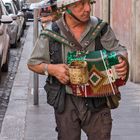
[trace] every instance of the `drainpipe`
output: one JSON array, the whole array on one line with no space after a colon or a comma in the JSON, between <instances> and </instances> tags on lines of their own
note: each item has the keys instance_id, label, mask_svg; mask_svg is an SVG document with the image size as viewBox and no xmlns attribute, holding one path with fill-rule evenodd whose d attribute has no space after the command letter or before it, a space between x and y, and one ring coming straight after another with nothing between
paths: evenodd
<instances>
[{"instance_id":1,"label":"drainpipe","mask_svg":"<svg viewBox=\"0 0 140 140\"><path fill-rule=\"evenodd\" d=\"M108 0L108 22L110 25L111 19L111 0Z\"/></svg>"}]
</instances>

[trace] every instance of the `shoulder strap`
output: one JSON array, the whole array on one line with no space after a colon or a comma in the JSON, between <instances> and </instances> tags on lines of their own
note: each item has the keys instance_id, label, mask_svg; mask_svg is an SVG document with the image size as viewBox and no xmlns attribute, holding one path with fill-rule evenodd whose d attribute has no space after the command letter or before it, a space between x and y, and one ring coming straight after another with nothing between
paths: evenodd
<instances>
[{"instance_id":1,"label":"shoulder strap","mask_svg":"<svg viewBox=\"0 0 140 140\"><path fill-rule=\"evenodd\" d=\"M95 51L101 50L104 49L104 48L101 43L101 37L106 33L108 28L108 24L106 22L106 24L102 29L98 35L95 39Z\"/></svg>"},{"instance_id":2,"label":"shoulder strap","mask_svg":"<svg viewBox=\"0 0 140 140\"><path fill-rule=\"evenodd\" d=\"M54 31L47 29L43 30L42 29L42 33L41 31L40 36L46 37L50 37L50 38L54 39L54 40L66 45L70 46L70 45L67 39L62 36L58 33Z\"/></svg>"},{"instance_id":3,"label":"shoulder strap","mask_svg":"<svg viewBox=\"0 0 140 140\"><path fill-rule=\"evenodd\" d=\"M53 38L49 38L49 49L50 59L50 63L57 64L58 63L62 63L63 62L62 55L61 56L62 52L62 44L58 41L54 40ZM59 33L60 33L60 31L58 27L55 23L52 23L52 28L51 26L52 30L53 31Z\"/></svg>"},{"instance_id":4,"label":"shoulder strap","mask_svg":"<svg viewBox=\"0 0 140 140\"><path fill-rule=\"evenodd\" d=\"M104 27L107 26L107 23L102 21L103 20L99 20L96 26L95 27L93 26L90 31L86 36L84 39L85 43L86 41L85 46L85 50L95 39L96 41L96 39L101 33Z\"/></svg>"},{"instance_id":5,"label":"shoulder strap","mask_svg":"<svg viewBox=\"0 0 140 140\"><path fill-rule=\"evenodd\" d=\"M81 46L79 42L77 40L77 44L73 36L71 39L68 37L70 40L70 41L63 36L62 36L58 33L54 31L47 29L44 30L42 30L41 34L40 32L40 36L46 37L44 36L46 36L51 38L61 43L70 47L74 50L80 49L81 51L80 46ZM99 21L97 25L94 27L92 27L92 28L88 34L86 36L84 40L84 41L88 42L87 43L84 48L85 50L92 42L93 41L94 41L99 34L100 34L102 30L107 24L108 23L102 21L102 20L100 21Z\"/></svg>"}]
</instances>

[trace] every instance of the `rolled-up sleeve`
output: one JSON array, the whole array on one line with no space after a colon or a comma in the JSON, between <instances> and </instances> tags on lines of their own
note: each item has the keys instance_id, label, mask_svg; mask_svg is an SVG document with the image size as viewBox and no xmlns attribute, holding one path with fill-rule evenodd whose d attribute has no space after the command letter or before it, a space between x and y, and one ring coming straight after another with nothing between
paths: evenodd
<instances>
[{"instance_id":1,"label":"rolled-up sleeve","mask_svg":"<svg viewBox=\"0 0 140 140\"><path fill-rule=\"evenodd\" d=\"M101 42L102 44L105 49L109 51L126 51L126 47L123 46L119 44L119 42L116 37L113 31L109 25L107 31L103 36L102 35Z\"/></svg>"},{"instance_id":2,"label":"rolled-up sleeve","mask_svg":"<svg viewBox=\"0 0 140 140\"><path fill-rule=\"evenodd\" d=\"M50 63L49 47L49 42L47 37L44 37L40 36L37 40L35 44L34 48L29 59L28 60L27 64L31 65L35 65L43 63Z\"/></svg>"}]
</instances>

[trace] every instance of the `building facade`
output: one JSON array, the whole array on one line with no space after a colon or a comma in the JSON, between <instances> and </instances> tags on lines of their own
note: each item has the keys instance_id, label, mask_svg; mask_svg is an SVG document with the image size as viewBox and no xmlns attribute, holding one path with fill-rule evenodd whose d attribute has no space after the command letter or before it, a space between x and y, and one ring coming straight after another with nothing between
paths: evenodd
<instances>
[{"instance_id":1,"label":"building facade","mask_svg":"<svg viewBox=\"0 0 140 140\"><path fill-rule=\"evenodd\" d=\"M94 15L99 17L110 23L111 26L115 32L115 33L121 44L127 47L129 55L130 69L130 80L137 83L138 82L139 84L140 80L140 69L139 71L140 65L140 40L140 25L139 27L140 21L140 9L139 11L140 4L140 0L98 0L94 6L93 7L93 11Z\"/></svg>"}]
</instances>

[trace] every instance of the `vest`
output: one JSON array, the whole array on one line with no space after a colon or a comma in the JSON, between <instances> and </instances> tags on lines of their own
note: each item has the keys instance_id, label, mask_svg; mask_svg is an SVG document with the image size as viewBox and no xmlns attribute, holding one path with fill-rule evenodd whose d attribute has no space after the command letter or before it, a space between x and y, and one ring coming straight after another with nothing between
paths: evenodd
<instances>
[{"instance_id":1,"label":"vest","mask_svg":"<svg viewBox=\"0 0 140 140\"><path fill-rule=\"evenodd\" d=\"M49 37L49 44L50 48L49 46L50 51L49 49L50 55L50 60L52 64L58 64L63 62L62 57L60 54L62 54L62 45L59 41L52 39L54 38ZM88 106L86 107L93 111L98 111L101 107L106 106L107 106L107 101L106 97L99 97L101 98L95 97L97 98L85 98L85 100L86 104L84 105ZM102 35L103 36L106 33L108 25L107 23L102 29L99 34L95 39L95 51L100 50L104 49L103 48L103 47L100 40ZM46 81L46 85L49 81L49 83L53 83L54 87L56 86L54 85L61 85L61 84L55 77L51 76L49 76ZM53 31L60 34L60 30L58 26L54 21L52 24L52 31ZM61 107L63 107L59 110L61 110L62 113L63 111L63 109L65 105L66 104L62 105L61 103ZM53 88L50 89L53 90ZM72 94L71 96L73 96ZM64 96L63 98L65 98ZM49 104L49 101L48 102Z\"/></svg>"}]
</instances>

